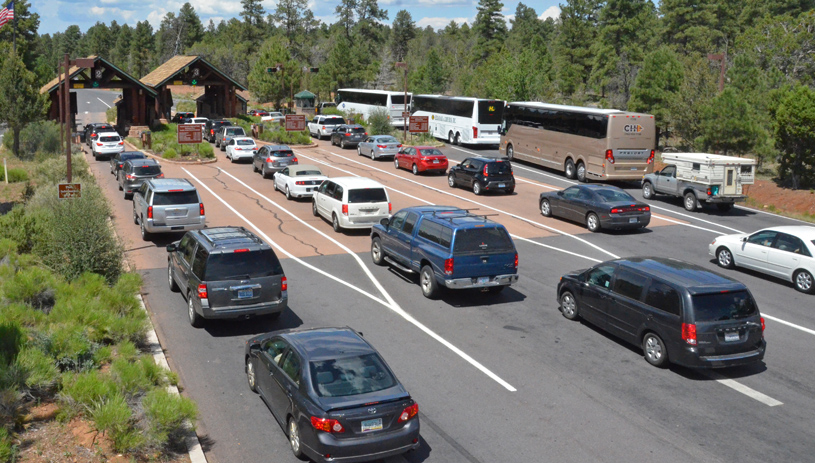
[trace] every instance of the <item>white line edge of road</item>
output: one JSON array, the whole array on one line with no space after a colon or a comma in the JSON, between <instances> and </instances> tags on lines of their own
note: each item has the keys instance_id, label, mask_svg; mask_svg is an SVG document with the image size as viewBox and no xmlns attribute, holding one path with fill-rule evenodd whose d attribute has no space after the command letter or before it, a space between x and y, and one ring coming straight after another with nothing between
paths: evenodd
<instances>
[{"instance_id":1,"label":"white line edge of road","mask_svg":"<svg viewBox=\"0 0 815 463\"><path fill-rule=\"evenodd\" d=\"M207 460L201 446L199 439L190 422L186 421L184 424L186 431L185 442L191 463L206 463ZM155 361L160 367L167 371L171 371L156 333L150 320L150 329L147 334L147 346ZM136 294L141 309L148 314L148 321L150 318L141 294ZM170 385L166 388L171 394L180 395L178 388L174 385Z\"/></svg>"},{"instance_id":2,"label":"white line edge of road","mask_svg":"<svg viewBox=\"0 0 815 463\"><path fill-rule=\"evenodd\" d=\"M706 372L706 376L707 376L713 379L717 382L745 395L766 405L772 407L782 405L784 403L775 399L738 382L734 380L726 378L715 372Z\"/></svg>"},{"instance_id":3,"label":"white line edge of road","mask_svg":"<svg viewBox=\"0 0 815 463\"><path fill-rule=\"evenodd\" d=\"M110 109L111 107L110 105L100 98L97 97L97 99Z\"/></svg>"},{"instance_id":4,"label":"white line edge of road","mask_svg":"<svg viewBox=\"0 0 815 463\"><path fill-rule=\"evenodd\" d=\"M295 261L348 287L366 296L390 309L455 353L506 389L511 392L516 392L517 389L448 341L417 320L401 308L389 295L361 261L356 254L348 250L357 260L372 280L390 302L386 302L367 292L326 272L311 265L296 257L276 243L258 227L241 214L205 184L185 168L182 168L188 175L205 188L214 196L260 234L270 244ZM299 218L225 171L219 167L219 170L225 173L240 183L245 187L280 209L285 211L302 222ZM334 239L328 238L336 243Z\"/></svg>"}]
</instances>

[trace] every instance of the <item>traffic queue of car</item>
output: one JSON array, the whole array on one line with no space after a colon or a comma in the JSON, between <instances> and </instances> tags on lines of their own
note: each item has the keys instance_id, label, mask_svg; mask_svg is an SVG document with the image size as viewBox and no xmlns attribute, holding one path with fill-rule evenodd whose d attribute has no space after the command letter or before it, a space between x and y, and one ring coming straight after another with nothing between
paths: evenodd
<instances>
[{"instance_id":1,"label":"traffic queue of car","mask_svg":"<svg viewBox=\"0 0 815 463\"><path fill-rule=\"evenodd\" d=\"M519 254L506 227L471 210L445 206L395 208L386 188L372 178L330 177L320 166L300 164L294 151L286 145L261 145L227 121L210 121L202 129L231 162L250 161L254 172L273 179L272 187L290 200L308 198L314 215L331 223L334 230L370 229L372 263L416 276L423 296L435 299L444 290L467 290L498 293L519 280ZM244 363L250 389L260 394L287 435L293 454L319 461L365 461L404 453L419 446L418 406L374 348L350 327L273 332L252 338L246 343ZM765 355L764 320L749 289L735 279L674 258L634 257L602 262L588 269L565 273L557 284L558 308L570 321L580 318L642 349L645 360L656 367L670 363L697 368L729 367L761 361ZM288 282L274 249L245 227L206 227L205 207L195 187L185 179L164 179L159 163L137 152L126 152L105 126L88 124L87 141L94 156L110 155L110 168L126 198L133 197L133 219L146 241L155 233L184 233L180 240L168 245L168 286L186 299L190 325L200 327L208 320L279 316L288 307ZM332 145L356 148L359 156L393 159L395 168L421 174L447 175L449 188L470 188L475 196L490 193L513 194L517 183L508 158L470 157L453 166L439 149L431 146L403 146L391 135L368 135L362 126L347 124L338 116L319 116L308 125L314 138L330 137ZM722 268L744 267L791 281L798 291L815 293L815 226L792 226L718 237L709 246L709 253ZM584 224L589 231L644 229L651 221L651 207L614 185L582 183L562 190L541 193L537 204L541 215Z\"/></svg>"}]
</instances>

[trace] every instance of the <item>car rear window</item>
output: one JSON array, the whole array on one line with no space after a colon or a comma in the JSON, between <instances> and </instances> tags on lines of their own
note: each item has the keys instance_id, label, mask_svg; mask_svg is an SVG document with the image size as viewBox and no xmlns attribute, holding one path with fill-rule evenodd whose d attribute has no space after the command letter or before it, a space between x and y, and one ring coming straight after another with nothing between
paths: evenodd
<instances>
[{"instance_id":1,"label":"car rear window","mask_svg":"<svg viewBox=\"0 0 815 463\"><path fill-rule=\"evenodd\" d=\"M313 387L317 394L322 397L339 397L365 394L387 389L397 385L396 380L385 366L379 355L373 353L366 355L310 362L310 370Z\"/></svg>"},{"instance_id":2,"label":"car rear window","mask_svg":"<svg viewBox=\"0 0 815 463\"><path fill-rule=\"evenodd\" d=\"M273 151L272 150L271 155L275 157L290 157L294 156L293 151L282 150L280 151Z\"/></svg>"},{"instance_id":3,"label":"car rear window","mask_svg":"<svg viewBox=\"0 0 815 463\"><path fill-rule=\"evenodd\" d=\"M136 166L134 169L134 173L138 175L156 175L161 173L160 166L154 165L147 165L145 166Z\"/></svg>"},{"instance_id":4,"label":"car rear window","mask_svg":"<svg viewBox=\"0 0 815 463\"><path fill-rule=\"evenodd\" d=\"M419 150L421 155L424 156L443 156L443 153L439 151L440 150L433 148L435 149L425 149Z\"/></svg>"},{"instance_id":5,"label":"car rear window","mask_svg":"<svg viewBox=\"0 0 815 463\"><path fill-rule=\"evenodd\" d=\"M628 201L632 202L636 200L629 194L627 192L613 189L599 189L594 191L603 202L611 202Z\"/></svg>"},{"instance_id":6,"label":"car rear window","mask_svg":"<svg viewBox=\"0 0 815 463\"><path fill-rule=\"evenodd\" d=\"M487 169L489 174L495 174L499 175L508 174L512 172L511 165L509 162L499 161L497 162L493 162L487 163Z\"/></svg>"},{"instance_id":7,"label":"car rear window","mask_svg":"<svg viewBox=\"0 0 815 463\"><path fill-rule=\"evenodd\" d=\"M381 143L398 143L397 139L393 137L379 137L375 139L376 142Z\"/></svg>"},{"instance_id":8,"label":"car rear window","mask_svg":"<svg viewBox=\"0 0 815 463\"><path fill-rule=\"evenodd\" d=\"M388 200L387 195L384 188L366 188L362 189L350 189L348 192L348 203L366 203L387 202Z\"/></svg>"},{"instance_id":9,"label":"car rear window","mask_svg":"<svg viewBox=\"0 0 815 463\"><path fill-rule=\"evenodd\" d=\"M146 157L144 154L140 153L122 153L120 159L123 161L135 159L145 159Z\"/></svg>"},{"instance_id":10,"label":"car rear window","mask_svg":"<svg viewBox=\"0 0 815 463\"><path fill-rule=\"evenodd\" d=\"M239 127L233 127L235 128L230 128L226 129L226 133L231 134L229 135L241 134L245 134L243 128Z\"/></svg>"},{"instance_id":11,"label":"car rear window","mask_svg":"<svg viewBox=\"0 0 815 463\"><path fill-rule=\"evenodd\" d=\"M335 117L333 118L327 118L323 120L323 124L330 125L338 125L345 124L346 121L341 117Z\"/></svg>"},{"instance_id":12,"label":"car rear window","mask_svg":"<svg viewBox=\"0 0 815 463\"><path fill-rule=\"evenodd\" d=\"M295 176L316 176L323 175L322 171L316 170L303 170L295 172Z\"/></svg>"},{"instance_id":13,"label":"car rear window","mask_svg":"<svg viewBox=\"0 0 815 463\"><path fill-rule=\"evenodd\" d=\"M511 252L515 250L511 239L505 229L501 227L485 227L479 228L460 229L456 231L453 254L475 254L487 252L495 253L500 252Z\"/></svg>"},{"instance_id":14,"label":"car rear window","mask_svg":"<svg viewBox=\"0 0 815 463\"><path fill-rule=\"evenodd\" d=\"M107 136L103 137L100 137L100 141L103 142L117 142L121 140L120 137L116 136Z\"/></svg>"},{"instance_id":15,"label":"car rear window","mask_svg":"<svg viewBox=\"0 0 815 463\"><path fill-rule=\"evenodd\" d=\"M213 281L235 279L247 279L279 275L283 275L283 269L273 250L269 249L247 252L228 252L212 254L206 265L205 280Z\"/></svg>"},{"instance_id":16,"label":"car rear window","mask_svg":"<svg viewBox=\"0 0 815 463\"><path fill-rule=\"evenodd\" d=\"M253 140L245 139L240 139L236 141L236 144L242 146L250 146L255 145L255 142Z\"/></svg>"},{"instance_id":17,"label":"car rear window","mask_svg":"<svg viewBox=\"0 0 815 463\"><path fill-rule=\"evenodd\" d=\"M155 193L153 199L153 205L156 206L177 205L190 204L198 204L199 202L197 194L195 190L189 190L191 191L171 192L165 192Z\"/></svg>"},{"instance_id":18,"label":"car rear window","mask_svg":"<svg viewBox=\"0 0 815 463\"><path fill-rule=\"evenodd\" d=\"M361 127L352 127L354 128L350 128L350 132L358 134L365 133L365 129Z\"/></svg>"},{"instance_id":19,"label":"car rear window","mask_svg":"<svg viewBox=\"0 0 815 463\"><path fill-rule=\"evenodd\" d=\"M750 294L746 291L733 291L731 292L701 294L692 296L696 322L718 321L744 318L757 314L758 310L754 301Z\"/></svg>"}]
</instances>

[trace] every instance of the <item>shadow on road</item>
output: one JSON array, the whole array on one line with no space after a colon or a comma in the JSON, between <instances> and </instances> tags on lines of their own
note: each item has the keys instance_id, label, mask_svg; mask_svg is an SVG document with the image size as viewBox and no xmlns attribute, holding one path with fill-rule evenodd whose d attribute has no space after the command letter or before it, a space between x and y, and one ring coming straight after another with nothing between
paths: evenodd
<instances>
[{"instance_id":1,"label":"shadow on road","mask_svg":"<svg viewBox=\"0 0 815 463\"><path fill-rule=\"evenodd\" d=\"M208 320L204 326L204 330L214 337L228 337L243 336L259 334L280 330L296 328L303 325L303 320L289 307L282 313L278 319L273 319L269 317L256 317L248 319L234 320Z\"/></svg>"}]
</instances>

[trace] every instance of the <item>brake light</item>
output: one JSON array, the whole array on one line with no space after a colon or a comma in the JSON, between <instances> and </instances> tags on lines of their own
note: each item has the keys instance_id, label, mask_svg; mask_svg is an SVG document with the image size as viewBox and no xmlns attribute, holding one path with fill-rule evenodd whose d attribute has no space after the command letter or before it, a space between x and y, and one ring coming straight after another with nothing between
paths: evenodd
<instances>
[{"instance_id":1,"label":"brake light","mask_svg":"<svg viewBox=\"0 0 815 463\"><path fill-rule=\"evenodd\" d=\"M345 133L344 136L351 136L351 133Z\"/></svg>"},{"instance_id":2,"label":"brake light","mask_svg":"<svg viewBox=\"0 0 815 463\"><path fill-rule=\"evenodd\" d=\"M392 204L390 202L388 203L389 213L392 213Z\"/></svg>"},{"instance_id":3,"label":"brake light","mask_svg":"<svg viewBox=\"0 0 815 463\"><path fill-rule=\"evenodd\" d=\"M311 423L313 427L317 430L322 431L329 433L342 433L345 431L341 423L334 419L311 417Z\"/></svg>"},{"instance_id":4,"label":"brake light","mask_svg":"<svg viewBox=\"0 0 815 463\"><path fill-rule=\"evenodd\" d=\"M287 283L287 277L283 276L281 280L281 291L287 291L288 286Z\"/></svg>"},{"instance_id":5,"label":"brake light","mask_svg":"<svg viewBox=\"0 0 815 463\"><path fill-rule=\"evenodd\" d=\"M514 267L517 271L519 263L519 258L517 252L515 255L514 263Z\"/></svg>"},{"instance_id":6,"label":"brake light","mask_svg":"<svg viewBox=\"0 0 815 463\"><path fill-rule=\"evenodd\" d=\"M240 248L242 249L237 249L232 252L236 253L244 253L249 252L249 249L245 248Z\"/></svg>"},{"instance_id":7,"label":"brake light","mask_svg":"<svg viewBox=\"0 0 815 463\"><path fill-rule=\"evenodd\" d=\"M135 176L131 174L126 174L126 178L129 180L131 180L135 178Z\"/></svg>"},{"instance_id":8,"label":"brake light","mask_svg":"<svg viewBox=\"0 0 815 463\"><path fill-rule=\"evenodd\" d=\"M200 216L204 216L205 214L205 210L204 205L203 203L199 203L199 212Z\"/></svg>"},{"instance_id":9,"label":"brake light","mask_svg":"<svg viewBox=\"0 0 815 463\"><path fill-rule=\"evenodd\" d=\"M212 134L210 135L214 135L214 129L211 129L210 133Z\"/></svg>"},{"instance_id":10,"label":"brake light","mask_svg":"<svg viewBox=\"0 0 815 463\"><path fill-rule=\"evenodd\" d=\"M208 295L207 290L207 285L202 283L198 285L198 289L197 290L199 299L207 299Z\"/></svg>"},{"instance_id":11,"label":"brake light","mask_svg":"<svg viewBox=\"0 0 815 463\"><path fill-rule=\"evenodd\" d=\"M147 213L147 218L149 219L153 219L153 206L148 206Z\"/></svg>"},{"instance_id":12,"label":"brake light","mask_svg":"<svg viewBox=\"0 0 815 463\"><path fill-rule=\"evenodd\" d=\"M378 148L383 149L387 148L387 146L385 145L376 145Z\"/></svg>"},{"instance_id":13,"label":"brake light","mask_svg":"<svg viewBox=\"0 0 815 463\"><path fill-rule=\"evenodd\" d=\"M613 154L613 150L609 149L605 151L605 159L609 161L609 163L613 164L615 163L615 159Z\"/></svg>"},{"instance_id":14,"label":"brake light","mask_svg":"<svg viewBox=\"0 0 815 463\"><path fill-rule=\"evenodd\" d=\"M272 158L271 157L267 157L265 161L265 162L269 163L273 162Z\"/></svg>"},{"instance_id":15,"label":"brake light","mask_svg":"<svg viewBox=\"0 0 815 463\"><path fill-rule=\"evenodd\" d=\"M120 169L123 167L123 163L119 163L118 166L119 170Z\"/></svg>"},{"instance_id":16,"label":"brake light","mask_svg":"<svg viewBox=\"0 0 815 463\"><path fill-rule=\"evenodd\" d=\"M444 265L444 270L446 275L452 275L454 271L454 260L453 258L449 258L445 260Z\"/></svg>"},{"instance_id":17,"label":"brake light","mask_svg":"<svg viewBox=\"0 0 815 463\"><path fill-rule=\"evenodd\" d=\"M485 164L483 170L483 174L485 177L488 176L488 166L489 165Z\"/></svg>"},{"instance_id":18,"label":"brake light","mask_svg":"<svg viewBox=\"0 0 815 463\"><path fill-rule=\"evenodd\" d=\"M163 173L159 173L161 174L158 174L156 178L164 178L164 174Z\"/></svg>"},{"instance_id":19,"label":"brake light","mask_svg":"<svg viewBox=\"0 0 815 463\"><path fill-rule=\"evenodd\" d=\"M403 147L403 144L398 144L397 147L399 148Z\"/></svg>"},{"instance_id":20,"label":"brake light","mask_svg":"<svg viewBox=\"0 0 815 463\"><path fill-rule=\"evenodd\" d=\"M693 345L697 345L697 333L695 324L689 324L683 323L681 328L683 333L681 335L683 340L688 344Z\"/></svg>"},{"instance_id":21,"label":"brake light","mask_svg":"<svg viewBox=\"0 0 815 463\"><path fill-rule=\"evenodd\" d=\"M646 162L646 164L651 164L654 160L655 154L655 150L652 149L650 152L650 155Z\"/></svg>"},{"instance_id":22,"label":"brake light","mask_svg":"<svg viewBox=\"0 0 815 463\"><path fill-rule=\"evenodd\" d=\"M707 188L706 193L708 196L712 196L713 194L712 190L711 188Z\"/></svg>"},{"instance_id":23,"label":"brake light","mask_svg":"<svg viewBox=\"0 0 815 463\"><path fill-rule=\"evenodd\" d=\"M117 144L119 145L123 145L124 144L123 141L121 141Z\"/></svg>"},{"instance_id":24,"label":"brake light","mask_svg":"<svg viewBox=\"0 0 815 463\"><path fill-rule=\"evenodd\" d=\"M472 127L473 133L473 137L474 139L478 137L478 128L476 127Z\"/></svg>"},{"instance_id":25,"label":"brake light","mask_svg":"<svg viewBox=\"0 0 815 463\"><path fill-rule=\"evenodd\" d=\"M296 181L295 184L298 185L306 185L306 182L304 181Z\"/></svg>"},{"instance_id":26,"label":"brake light","mask_svg":"<svg viewBox=\"0 0 815 463\"><path fill-rule=\"evenodd\" d=\"M366 132L363 134L366 136L369 134Z\"/></svg>"},{"instance_id":27,"label":"brake light","mask_svg":"<svg viewBox=\"0 0 815 463\"><path fill-rule=\"evenodd\" d=\"M397 423L405 422L414 417L418 414L418 404L414 402L414 404L405 408L398 418Z\"/></svg>"},{"instance_id":28,"label":"brake light","mask_svg":"<svg viewBox=\"0 0 815 463\"><path fill-rule=\"evenodd\" d=\"M291 162L296 163L298 162L298 159L295 157L294 157Z\"/></svg>"},{"instance_id":29,"label":"brake light","mask_svg":"<svg viewBox=\"0 0 815 463\"><path fill-rule=\"evenodd\" d=\"M622 211L622 209L618 208L612 208L610 212L610 213L614 214L617 213L621 213Z\"/></svg>"},{"instance_id":30,"label":"brake light","mask_svg":"<svg viewBox=\"0 0 815 463\"><path fill-rule=\"evenodd\" d=\"M341 211L343 215L347 216L348 214L348 206L347 204L343 204L342 207L342 211Z\"/></svg>"},{"instance_id":31,"label":"brake light","mask_svg":"<svg viewBox=\"0 0 815 463\"><path fill-rule=\"evenodd\" d=\"M322 130L325 130L327 128L324 126L322 126Z\"/></svg>"},{"instance_id":32,"label":"brake light","mask_svg":"<svg viewBox=\"0 0 815 463\"><path fill-rule=\"evenodd\" d=\"M760 320L762 332L763 333L765 329L765 322L764 317L760 317Z\"/></svg>"},{"instance_id":33,"label":"brake light","mask_svg":"<svg viewBox=\"0 0 815 463\"><path fill-rule=\"evenodd\" d=\"M649 206L645 206L645 207L640 208L640 211L644 211L646 212L650 211L650 207Z\"/></svg>"},{"instance_id":34,"label":"brake light","mask_svg":"<svg viewBox=\"0 0 815 463\"><path fill-rule=\"evenodd\" d=\"M103 146L103 143L101 143L97 142L96 145L99 146Z\"/></svg>"}]
</instances>

